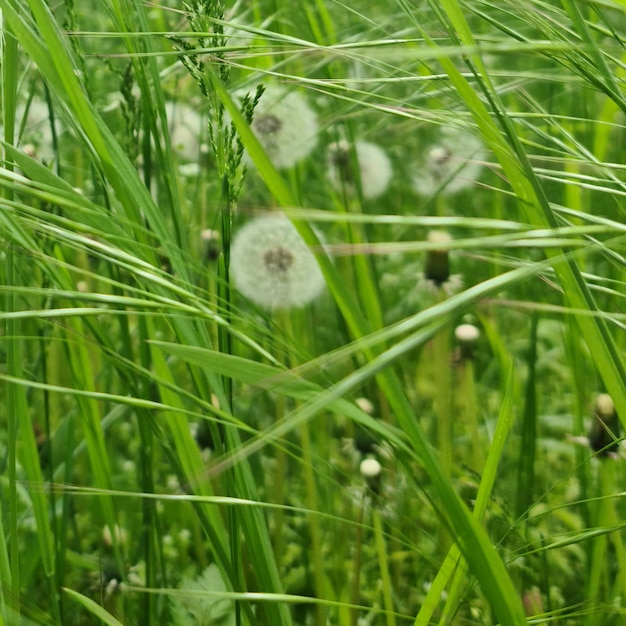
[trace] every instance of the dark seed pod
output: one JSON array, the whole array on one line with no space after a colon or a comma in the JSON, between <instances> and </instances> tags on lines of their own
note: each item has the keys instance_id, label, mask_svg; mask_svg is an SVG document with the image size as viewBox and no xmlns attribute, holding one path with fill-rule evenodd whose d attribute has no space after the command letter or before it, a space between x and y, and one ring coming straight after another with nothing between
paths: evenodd
<instances>
[{"instance_id":1,"label":"dark seed pod","mask_svg":"<svg viewBox=\"0 0 626 626\"><path fill-rule=\"evenodd\" d=\"M602 456L606 456L618 449L620 432L620 425L617 413L611 397L607 394L602 393L597 396L594 409L594 420L589 435L589 441L591 448Z\"/></svg>"},{"instance_id":2,"label":"dark seed pod","mask_svg":"<svg viewBox=\"0 0 626 626\"><path fill-rule=\"evenodd\" d=\"M440 244L441 248L432 249L427 251L425 260L424 273L425 278L431 281L438 286L442 285L450 278L450 270L449 255L447 245L452 240L448 233L441 231L431 231L428 236L428 243Z\"/></svg>"}]
</instances>

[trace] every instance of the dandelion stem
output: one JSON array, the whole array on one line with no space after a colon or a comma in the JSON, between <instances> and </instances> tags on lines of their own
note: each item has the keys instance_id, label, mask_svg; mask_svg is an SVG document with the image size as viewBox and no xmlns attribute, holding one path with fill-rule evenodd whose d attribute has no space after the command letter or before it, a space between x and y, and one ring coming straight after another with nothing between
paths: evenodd
<instances>
[{"instance_id":1,"label":"dandelion stem","mask_svg":"<svg viewBox=\"0 0 626 626\"><path fill-rule=\"evenodd\" d=\"M448 327L444 327L433 339L433 370L436 376L435 409L437 420L437 433L442 470L446 476L450 477L452 472L452 434L451 407L451 391L452 387L451 380L450 357L450 339L448 331Z\"/></svg>"},{"instance_id":2,"label":"dandelion stem","mask_svg":"<svg viewBox=\"0 0 626 626\"><path fill-rule=\"evenodd\" d=\"M360 573L362 561L363 524L365 505L365 497L359 507L356 523L356 531L353 556L352 561L352 580L350 594L350 604L354 607L350 609L350 626L357 626L358 620L359 610L354 606L359 604L360 598Z\"/></svg>"},{"instance_id":3,"label":"dandelion stem","mask_svg":"<svg viewBox=\"0 0 626 626\"><path fill-rule=\"evenodd\" d=\"M381 513L378 506L374 506L373 513L373 522L377 552L379 563L379 568L382 584L383 601L385 609L386 622L387 626L395 626L396 624L392 593L392 583L390 577L385 543L382 526Z\"/></svg>"}]
</instances>

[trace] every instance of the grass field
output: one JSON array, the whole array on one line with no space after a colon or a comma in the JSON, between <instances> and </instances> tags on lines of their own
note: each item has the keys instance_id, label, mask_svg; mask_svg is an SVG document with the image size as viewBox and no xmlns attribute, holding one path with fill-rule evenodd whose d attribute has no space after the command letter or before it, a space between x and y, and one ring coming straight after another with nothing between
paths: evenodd
<instances>
[{"instance_id":1,"label":"grass field","mask_svg":"<svg viewBox=\"0 0 626 626\"><path fill-rule=\"evenodd\" d=\"M394 0L386 2L248 0L225 6L216 0L58 0L2 0L2 166L0 170L0 625L233 626L619 625L626 611L625 466L619 423L626 418L626 226L626 3L621 0Z\"/></svg>"}]
</instances>

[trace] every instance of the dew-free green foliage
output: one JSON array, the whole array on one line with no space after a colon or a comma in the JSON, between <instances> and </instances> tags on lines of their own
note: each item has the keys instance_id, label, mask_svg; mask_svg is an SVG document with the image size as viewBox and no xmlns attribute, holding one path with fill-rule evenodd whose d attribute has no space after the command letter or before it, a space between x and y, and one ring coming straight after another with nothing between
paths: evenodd
<instances>
[{"instance_id":1,"label":"dew-free green foliage","mask_svg":"<svg viewBox=\"0 0 626 626\"><path fill-rule=\"evenodd\" d=\"M585 446L590 427L608 428L593 412L598 393L610 395L619 419L626 420L625 311L625 4L617 0L352 2L257 0L224 5L216 0L179 2L2 0L2 150L0 174L0 625L172 624L398 626L402 624L622 624L626 595L622 454ZM235 237L244 226L267 214L286 214L318 263L326 288L300 309L275 302L282 292L299 293L292 251L276 243L253 268L259 286L282 284L272 297L245 286ZM453 331L461 323L473 323L481 332L473 345L460 347ZM383 466L378 478L361 476L359 467L369 457ZM621 437L611 416L608 449Z\"/></svg>"}]
</instances>

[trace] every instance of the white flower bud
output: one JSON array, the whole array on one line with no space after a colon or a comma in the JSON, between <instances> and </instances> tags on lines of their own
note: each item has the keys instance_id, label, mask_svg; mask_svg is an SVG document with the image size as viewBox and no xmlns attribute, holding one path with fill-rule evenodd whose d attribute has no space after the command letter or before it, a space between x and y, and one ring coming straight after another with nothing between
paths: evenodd
<instances>
[{"instance_id":1,"label":"white flower bud","mask_svg":"<svg viewBox=\"0 0 626 626\"><path fill-rule=\"evenodd\" d=\"M360 473L367 479L375 478L381 474L382 468L379 462L375 459L371 458L367 458L362 461L360 465Z\"/></svg>"}]
</instances>

